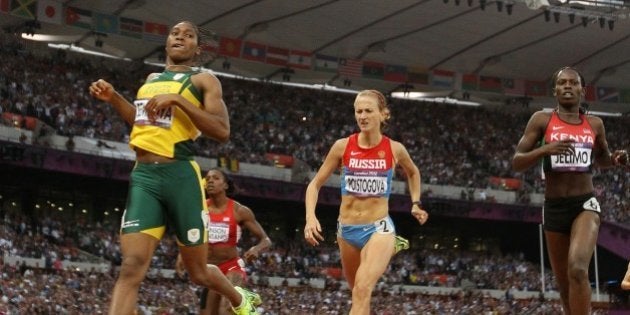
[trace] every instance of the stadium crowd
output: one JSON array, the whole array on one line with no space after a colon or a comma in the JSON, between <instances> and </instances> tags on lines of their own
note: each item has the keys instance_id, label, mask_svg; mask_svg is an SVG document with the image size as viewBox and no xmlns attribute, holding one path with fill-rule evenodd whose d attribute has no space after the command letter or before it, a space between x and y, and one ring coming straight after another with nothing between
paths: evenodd
<instances>
[{"instance_id":1,"label":"stadium crowd","mask_svg":"<svg viewBox=\"0 0 630 315\"><path fill-rule=\"evenodd\" d=\"M436 250L432 251L409 251L396 256L390 268L379 284L375 298L375 314L480 314L487 312L494 314L513 314L524 309L532 309L533 314L551 314L560 309L557 300L548 300L543 304L539 298L515 299L510 293L514 291L537 290L539 274L535 266L520 257L467 251ZM285 242L262 255L258 260L248 266L252 287L263 295L265 301L260 310L262 314L345 314L349 311L349 292L342 288L339 278L326 271L339 265L338 252L332 247L312 248ZM114 282L115 267L110 272L80 271L54 263L35 268L22 264L12 265L0 261L0 314L95 314L106 313L110 291ZM74 258L63 254L69 251L77 252L79 246L97 256L105 251L117 251L116 228L77 224L61 224L53 219L45 218L35 222L18 213L4 213L0 231L0 257L15 256L38 258L54 256L68 261ZM156 271L150 273L141 290L140 301L141 314L195 314L197 310L197 288L185 279L163 277ZM408 292L399 288L399 283L444 288L444 292L436 294ZM154 270L173 267L166 266L167 254L177 247L170 242L165 242L164 248L169 248L151 265ZM264 280L274 276L284 278L302 278L298 286L290 286L286 283L272 287ZM507 292L502 298L493 297L476 289L497 289ZM309 278L325 279L326 286L322 289L307 285ZM453 293L445 289L454 287L466 288L463 292ZM44 236L46 230L58 231ZM245 238L242 247L251 241ZM395 303L391 303L391 297L396 297Z\"/></svg>"},{"instance_id":2,"label":"stadium crowd","mask_svg":"<svg viewBox=\"0 0 630 315\"><path fill-rule=\"evenodd\" d=\"M388 271L383 278L384 283L430 286L437 287L457 287L467 284L478 289L487 289L531 291L539 290L540 276L539 267L527 262L521 254L504 254L486 251L482 252L456 249L441 249L437 250L415 249L395 256ZM91 262L108 261L114 266L120 264L120 249L118 243L118 226L83 223L69 224L46 217L32 221L22 214L10 214L6 213L0 229L0 254L41 259L45 261L43 268L61 270L61 261L89 261L88 257L94 257ZM340 260L338 252L332 244L315 248L311 247L300 241L277 240L273 249L262 253L260 258L248 266L248 272L253 275L264 277L288 277L306 279L330 276L330 270L340 267ZM173 269L178 253L174 238L164 237L150 266L155 269ZM547 290L554 290L553 281L550 274L546 273ZM252 240L246 237L240 243L240 248L248 248ZM46 232L52 229L55 235Z\"/></svg>"},{"instance_id":3,"label":"stadium crowd","mask_svg":"<svg viewBox=\"0 0 630 315\"><path fill-rule=\"evenodd\" d=\"M500 108L452 106L390 98L393 121L386 129L388 135L403 142L422 172L424 182L439 185L451 185L482 190L490 186L489 177L519 178L523 181L521 194L542 191L542 180L536 170L518 174L511 172L510 163L518 139L532 111L515 105ZM133 93L147 74L161 69L140 64L70 55L62 50L32 51L25 42L14 40L3 33L3 42L0 46L0 55L4 61L0 67L0 111L35 117L53 127L58 134L68 136L80 136L126 142L129 130L112 108L89 97L86 86L95 78L103 78L116 83L125 98L133 99ZM303 161L313 170L319 167L328 147L334 140L352 132L355 127L351 112L337 109L353 102L351 94L292 87L269 83L221 77L225 101L228 106L233 133L229 144L219 146L204 138L198 141L198 155L209 157L226 156L246 163L272 164L265 157L267 153L286 154ZM618 169L614 171L596 171L595 181L597 196L603 204L605 219L624 223L630 222L630 192L628 180L630 171ZM610 148L628 148L630 139L630 115L612 118L604 117Z\"/></svg>"},{"instance_id":4,"label":"stadium crowd","mask_svg":"<svg viewBox=\"0 0 630 315\"><path fill-rule=\"evenodd\" d=\"M2 273L0 300L0 314L12 315L17 314L105 314L107 310L108 296L113 284L113 277L109 274L68 271L55 272L42 269L38 270L26 269L22 273L19 268L3 265L0 269ZM374 313L384 315L409 314L518 314L532 310L529 314L556 314L560 312L560 305L555 301L548 300L543 302L540 298L520 299L512 299L508 293L505 298L494 298L477 291L437 294L402 292L395 290L380 290L374 297ZM273 315L288 314L347 314L349 309L349 296L347 291L334 288L317 289L306 286L289 286L273 287L262 285L250 286L262 295L264 302L259 308L260 314ZM187 281L179 279L149 278L142 285L139 304L139 314L179 315L184 314L197 314L198 299L195 288ZM594 314L605 314L597 310Z\"/></svg>"}]
</instances>

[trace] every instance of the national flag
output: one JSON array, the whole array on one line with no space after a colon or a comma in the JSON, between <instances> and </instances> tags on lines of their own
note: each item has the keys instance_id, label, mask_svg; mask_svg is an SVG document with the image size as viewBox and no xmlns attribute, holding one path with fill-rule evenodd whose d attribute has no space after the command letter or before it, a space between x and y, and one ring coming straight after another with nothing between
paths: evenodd
<instances>
[{"instance_id":1,"label":"national flag","mask_svg":"<svg viewBox=\"0 0 630 315\"><path fill-rule=\"evenodd\" d=\"M0 12L8 13L10 5L10 0L0 0Z\"/></svg>"},{"instance_id":2,"label":"national flag","mask_svg":"<svg viewBox=\"0 0 630 315\"><path fill-rule=\"evenodd\" d=\"M38 21L43 22L54 24L62 24L62 4L59 2L51 0L39 0L37 4L37 17Z\"/></svg>"},{"instance_id":3,"label":"national flag","mask_svg":"<svg viewBox=\"0 0 630 315\"><path fill-rule=\"evenodd\" d=\"M480 76L479 79L479 91L488 92L498 93L502 93L502 83L500 78L491 76Z\"/></svg>"},{"instance_id":4,"label":"national flag","mask_svg":"<svg viewBox=\"0 0 630 315\"><path fill-rule=\"evenodd\" d=\"M263 62L265 61L266 46L265 45L253 42L245 42L243 48L242 58L248 60Z\"/></svg>"},{"instance_id":5,"label":"national flag","mask_svg":"<svg viewBox=\"0 0 630 315\"><path fill-rule=\"evenodd\" d=\"M363 77L368 78L374 79L378 79L382 80L384 76L384 67L385 65L383 63L370 61L365 61L364 63L363 61L362 73Z\"/></svg>"},{"instance_id":6,"label":"national flag","mask_svg":"<svg viewBox=\"0 0 630 315\"><path fill-rule=\"evenodd\" d=\"M266 63L281 66L285 66L288 64L289 58L289 50L287 49L270 46L267 47L266 56Z\"/></svg>"},{"instance_id":7,"label":"national flag","mask_svg":"<svg viewBox=\"0 0 630 315\"><path fill-rule=\"evenodd\" d=\"M429 75L427 70L423 68L417 68L411 67L407 69L407 74L409 83L415 83L424 85L428 85L429 83Z\"/></svg>"},{"instance_id":8,"label":"national flag","mask_svg":"<svg viewBox=\"0 0 630 315\"><path fill-rule=\"evenodd\" d=\"M360 77L362 73L362 61L358 59L349 59L343 58L339 60L339 74L344 77L349 78L353 78Z\"/></svg>"},{"instance_id":9,"label":"national flag","mask_svg":"<svg viewBox=\"0 0 630 315\"><path fill-rule=\"evenodd\" d=\"M219 54L224 56L233 57L240 57L241 53L242 41L239 39L234 39L225 37L221 37L219 44Z\"/></svg>"},{"instance_id":10,"label":"national flag","mask_svg":"<svg viewBox=\"0 0 630 315\"><path fill-rule=\"evenodd\" d=\"M311 67L312 53L306 51L292 50L291 50L289 54L288 66L292 68L303 69L310 69Z\"/></svg>"},{"instance_id":11,"label":"national flag","mask_svg":"<svg viewBox=\"0 0 630 315\"><path fill-rule=\"evenodd\" d=\"M34 19L35 17L37 2L36 0L11 0L10 13L12 15L29 19Z\"/></svg>"},{"instance_id":12,"label":"national flag","mask_svg":"<svg viewBox=\"0 0 630 315\"><path fill-rule=\"evenodd\" d=\"M584 97L585 101L596 101L597 97L597 95L596 90L594 85L587 85L583 88L585 95Z\"/></svg>"},{"instance_id":13,"label":"national flag","mask_svg":"<svg viewBox=\"0 0 630 315\"><path fill-rule=\"evenodd\" d=\"M525 93L525 81L522 79L503 78L505 79L502 80L503 90L504 94L509 95L523 96Z\"/></svg>"},{"instance_id":14,"label":"national flag","mask_svg":"<svg viewBox=\"0 0 630 315\"><path fill-rule=\"evenodd\" d=\"M454 72L445 70L436 69L432 71L431 76L431 85L434 86L450 88L453 86L454 78Z\"/></svg>"},{"instance_id":15,"label":"national flag","mask_svg":"<svg viewBox=\"0 0 630 315\"><path fill-rule=\"evenodd\" d=\"M616 88L602 87L597 87L597 100L601 102L606 102L615 103L619 102L619 98L620 94L618 89Z\"/></svg>"},{"instance_id":16,"label":"national flag","mask_svg":"<svg viewBox=\"0 0 630 315\"><path fill-rule=\"evenodd\" d=\"M66 16L65 21L67 25L72 26L78 27L86 29L92 29L93 22L92 17L92 13L91 11L73 7L66 7Z\"/></svg>"},{"instance_id":17,"label":"national flag","mask_svg":"<svg viewBox=\"0 0 630 315\"><path fill-rule=\"evenodd\" d=\"M336 73L338 71L339 67L339 60L337 57L324 55L320 54L316 54L315 59L315 70L318 71L332 72Z\"/></svg>"},{"instance_id":18,"label":"national flag","mask_svg":"<svg viewBox=\"0 0 630 315\"><path fill-rule=\"evenodd\" d=\"M478 86L478 76L475 74L463 74L462 77L462 90L470 91L473 90L477 90Z\"/></svg>"},{"instance_id":19,"label":"national flag","mask_svg":"<svg viewBox=\"0 0 630 315\"><path fill-rule=\"evenodd\" d=\"M144 28L143 39L151 41L164 42L169 32L169 28L167 25L144 21Z\"/></svg>"},{"instance_id":20,"label":"national flag","mask_svg":"<svg viewBox=\"0 0 630 315\"><path fill-rule=\"evenodd\" d=\"M119 17L119 31L121 35L122 35L139 39L142 39L142 35L144 27L143 22L139 20L123 17Z\"/></svg>"},{"instance_id":21,"label":"national flag","mask_svg":"<svg viewBox=\"0 0 630 315\"><path fill-rule=\"evenodd\" d=\"M384 76L384 80L388 81L397 82L407 82L408 78L407 72L407 68L406 66L394 65L386 65L385 67Z\"/></svg>"},{"instance_id":22,"label":"national flag","mask_svg":"<svg viewBox=\"0 0 630 315\"><path fill-rule=\"evenodd\" d=\"M545 81L535 81L525 80L525 94L529 96L546 96L548 91L547 84Z\"/></svg>"},{"instance_id":23,"label":"national flag","mask_svg":"<svg viewBox=\"0 0 630 315\"><path fill-rule=\"evenodd\" d=\"M119 20L117 16L95 12L94 17L95 30L102 33L117 34L119 31Z\"/></svg>"},{"instance_id":24,"label":"national flag","mask_svg":"<svg viewBox=\"0 0 630 315\"><path fill-rule=\"evenodd\" d=\"M630 103L630 89L622 89L619 91L620 95L620 102L623 103Z\"/></svg>"}]
</instances>

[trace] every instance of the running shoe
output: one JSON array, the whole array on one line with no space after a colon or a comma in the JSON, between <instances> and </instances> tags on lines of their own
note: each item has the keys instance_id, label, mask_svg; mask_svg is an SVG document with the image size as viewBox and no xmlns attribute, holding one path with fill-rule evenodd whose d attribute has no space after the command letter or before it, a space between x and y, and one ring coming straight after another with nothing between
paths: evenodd
<instances>
[{"instance_id":1,"label":"running shoe","mask_svg":"<svg viewBox=\"0 0 630 315\"><path fill-rule=\"evenodd\" d=\"M239 307L233 307L232 310L236 315L257 315L259 314L255 308L263 302L259 294L253 292L237 286L234 288L242 295L243 301Z\"/></svg>"},{"instance_id":2,"label":"running shoe","mask_svg":"<svg viewBox=\"0 0 630 315\"><path fill-rule=\"evenodd\" d=\"M396 235L395 238L395 254L403 250L405 250L409 249L409 241L406 239L398 235Z\"/></svg>"}]
</instances>

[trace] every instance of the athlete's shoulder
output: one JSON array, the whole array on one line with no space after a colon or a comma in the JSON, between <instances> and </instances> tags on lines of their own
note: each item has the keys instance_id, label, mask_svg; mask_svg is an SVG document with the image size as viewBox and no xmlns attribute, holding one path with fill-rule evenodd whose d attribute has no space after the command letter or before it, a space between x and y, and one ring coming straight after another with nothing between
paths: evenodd
<instances>
[{"instance_id":1,"label":"athlete's shoulder","mask_svg":"<svg viewBox=\"0 0 630 315\"><path fill-rule=\"evenodd\" d=\"M537 111L532 114L532 118L543 118L547 119L551 117L553 112L550 111L540 110L538 111Z\"/></svg>"},{"instance_id":2,"label":"athlete's shoulder","mask_svg":"<svg viewBox=\"0 0 630 315\"><path fill-rule=\"evenodd\" d=\"M390 138L390 147L393 154L395 156L397 160L399 160L401 156L409 154L404 144L398 141L394 140Z\"/></svg>"},{"instance_id":3,"label":"athlete's shoulder","mask_svg":"<svg viewBox=\"0 0 630 315\"><path fill-rule=\"evenodd\" d=\"M331 147L329 153L326 157L331 157L340 158L344 153L345 152L349 142L349 138L347 137L343 138L337 139Z\"/></svg>"},{"instance_id":4,"label":"athlete's shoulder","mask_svg":"<svg viewBox=\"0 0 630 315\"><path fill-rule=\"evenodd\" d=\"M542 127L546 127L550 120L551 120L552 112L540 110L533 113L530 119L529 124L532 125L536 125Z\"/></svg>"},{"instance_id":5,"label":"athlete's shoulder","mask_svg":"<svg viewBox=\"0 0 630 315\"><path fill-rule=\"evenodd\" d=\"M192 73L191 76L196 77L213 78L217 78L212 72L208 71L196 71Z\"/></svg>"},{"instance_id":6,"label":"athlete's shoulder","mask_svg":"<svg viewBox=\"0 0 630 315\"><path fill-rule=\"evenodd\" d=\"M594 127L601 124L603 125L603 121L600 117L589 114L586 114L585 116L588 122Z\"/></svg>"},{"instance_id":7,"label":"athlete's shoulder","mask_svg":"<svg viewBox=\"0 0 630 315\"><path fill-rule=\"evenodd\" d=\"M159 77L162 73L150 73L147 77L145 83L149 82Z\"/></svg>"},{"instance_id":8,"label":"athlete's shoulder","mask_svg":"<svg viewBox=\"0 0 630 315\"><path fill-rule=\"evenodd\" d=\"M392 144L397 144L395 143L402 144L401 142L385 135L383 135L383 141L388 141Z\"/></svg>"},{"instance_id":9,"label":"athlete's shoulder","mask_svg":"<svg viewBox=\"0 0 630 315\"><path fill-rule=\"evenodd\" d=\"M396 140L390 139L390 146L394 149L398 150L399 149L405 149L405 145L401 142Z\"/></svg>"},{"instance_id":10,"label":"athlete's shoulder","mask_svg":"<svg viewBox=\"0 0 630 315\"><path fill-rule=\"evenodd\" d=\"M238 201L237 201L233 199L229 199L232 200L234 205L234 209L235 211L239 211L243 209L247 209L249 208Z\"/></svg>"},{"instance_id":11,"label":"athlete's shoulder","mask_svg":"<svg viewBox=\"0 0 630 315\"><path fill-rule=\"evenodd\" d=\"M247 206L246 206L235 200L234 201L234 218L239 222L243 221L250 218L253 214L253 211Z\"/></svg>"},{"instance_id":12,"label":"athlete's shoulder","mask_svg":"<svg viewBox=\"0 0 630 315\"><path fill-rule=\"evenodd\" d=\"M347 136L349 137L341 138L337 139L333 145L333 147L345 147L350 141L350 137L352 136Z\"/></svg>"},{"instance_id":13,"label":"athlete's shoulder","mask_svg":"<svg viewBox=\"0 0 630 315\"><path fill-rule=\"evenodd\" d=\"M217 76L212 73L213 72L207 71L196 71L195 73L191 74L191 78L198 80L206 80L214 82L220 82Z\"/></svg>"},{"instance_id":14,"label":"athlete's shoulder","mask_svg":"<svg viewBox=\"0 0 630 315\"><path fill-rule=\"evenodd\" d=\"M222 89L221 81L213 74L207 71L200 71L190 76L191 80L198 89L202 91L215 91L220 93Z\"/></svg>"}]
</instances>

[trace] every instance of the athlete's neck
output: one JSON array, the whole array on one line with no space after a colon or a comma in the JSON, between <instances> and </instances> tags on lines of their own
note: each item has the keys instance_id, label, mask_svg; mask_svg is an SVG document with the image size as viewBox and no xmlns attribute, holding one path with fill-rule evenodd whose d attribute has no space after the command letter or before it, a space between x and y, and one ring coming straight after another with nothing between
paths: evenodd
<instances>
[{"instance_id":1,"label":"athlete's neck","mask_svg":"<svg viewBox=\"0 0 630 315\"><path fill-rule=\"evenodd\" d=\"M562 120L574 122L579 119L580 115L580 113L579 109L574 111L570 111L565 109L564 110L560 108L556 108L556 110L555 110L557 114Z\"/></svg>"},{"instance_id":2,"label":"athlete's neck","mask_svg":"<svg viewBox=\"0 0 630 315\"><path fill-rule=\"evenodd\" d=\"M380 133L371 133L361 132L359 135L358 143L360 147L369 148L375 147L376 146L381 142L382 138L382 134Z\"/></svg>"},{"instance_id":3,"label":"athlete's neck","mask_svg":"<svg viewBox=\"0 0 630 315\"><path fill-rule=\"evenodd\" d=\"M167 65L165 68L166 70L176 72L189 72L193 70L193 69L191 66L187 65L171 64L173 65Z\"/></svg>"},{"instance_id":4,"label":"athlete's neck","mask_svg":"<svg viewBox=\"0 0 630 315\"><path fill-rule=\"evenodd\" d=\"M580 110L580 105L578 104L558 104L555 110L559 113L562 114L579 114Z\"/></svg>"},{"instance_id":5,"label":"athlete's neck","mask_svg":"<svg viewBox=\"0 0 630 315\"><path fill-rule=\"evenodd\" d=\"M219 212L223 212L225 209L229 198L225 195L221 194L219 195L209 196L209 198L211 202L212 207L216 209L218 213Z\"/></svg>"},{"instance_id":6,"label":"athlete's neck","mask_svg":"<svg viewBox=\"0 0 630 315\"><path fill-rule=\"evenodd\" d=\"M568 106L558 105L558 106L555 110L557 114L561 121L562 121L573 124L582 122L581 121L581 114L579 105L575 106Z\"/></svg>"}]
</instances>

